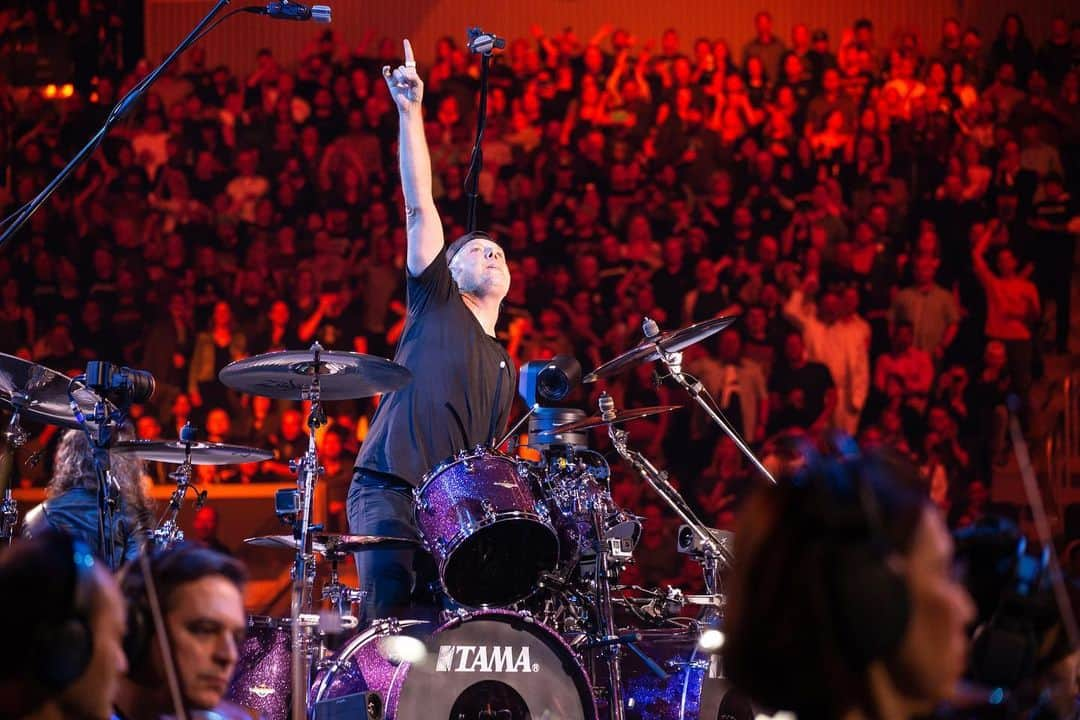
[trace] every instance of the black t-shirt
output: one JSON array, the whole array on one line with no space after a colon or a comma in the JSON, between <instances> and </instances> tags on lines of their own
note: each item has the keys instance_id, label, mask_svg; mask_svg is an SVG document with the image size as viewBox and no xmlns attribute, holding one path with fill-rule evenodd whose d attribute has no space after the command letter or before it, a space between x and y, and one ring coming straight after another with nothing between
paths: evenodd
<instances>
[{"instance_id":1,"label":"black t-shirt","mask_svg":"<svg viewBox=\"0 0 1080 720\"><path fill-rule=\"evenodd\" d=\"M406 286L408 317L393 360L412 371L412 383L383 397L356 461L356 467L393 475L412 485L419 485L425 473L461 450L492 442L506 427L514 394L514 370L510 357L498 341L487 335L460 295L448 268L442 251L417 278L407 274Z\"/></svg>"}]
</instances>

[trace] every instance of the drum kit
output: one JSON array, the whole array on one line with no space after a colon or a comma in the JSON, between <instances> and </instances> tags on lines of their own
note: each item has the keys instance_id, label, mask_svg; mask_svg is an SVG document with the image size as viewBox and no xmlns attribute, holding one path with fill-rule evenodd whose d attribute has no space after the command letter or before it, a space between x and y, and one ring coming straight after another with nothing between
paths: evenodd
<instances>
[{"instance_id":1,"label":"drum kit","mask_svg":"<svg viewBox=\"0 0 1080 720\"><path fill-rule=\"evenodd\" d=\"M447 719L451 720L547 718L754 718L753 708L726 683L720 658L724 604L722 577L732 560L730 536L703 524L664 473L632 446L625 425L679 409L677 405L620 410L601 392L596 415L559 407L555 422L529 424L529 445L538 452L529 460L488 447L468 448L430 471L414 492L418 539L331 534L312 524L312 501L320 469L314 431L326 422L323 401L362 398L399 389L412 380L408 369L384 359L356 353L327 351L316 343L307 351L273 352L233 362L219 372L220 381L236 391L308 403L309 448L293 465L297 489L278 492L274 511L293 526L290 534L249 538L246 543L293 553L291 609L289 618L252 617L228 698L269 718ZM588 446L588 430L605 427L614 450L682 520L677 549L701 564L705 594L619 585L621 572L635 561L643 520L617 505L610 489L610 469L603 455ZM337 567L354 552L420 546L434 558L442 607L435 619L379 618L363 624L357 612L366 592L343 584ZM643 342L585 376L585 382L609 378L638 364L657 361L760 467L697 381L681 370L681 350L729 326L731 318L719 318L664 334L647 319ZM191 466L268 459L263 450L198 442L186 428L178 441L115 442L112 451L177 465L177 490L152 539L164 548L183 538L175 519L189 488L206 498L191 482ZM14 409L6 436L10 445L25 440L18 418L32 415L62 424L73 416L67 378L12 356L0 356L0 397ZM329 577L315 595L315 562L328 563ZM9 499L0 509L6 531Z\"/></svg>"}]
</instances>

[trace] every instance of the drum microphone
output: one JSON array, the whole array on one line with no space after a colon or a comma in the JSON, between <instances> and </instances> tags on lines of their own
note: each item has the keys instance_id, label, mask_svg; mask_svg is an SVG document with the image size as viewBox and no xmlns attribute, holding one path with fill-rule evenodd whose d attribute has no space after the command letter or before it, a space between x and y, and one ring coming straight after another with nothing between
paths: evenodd
<instances>
[{"instance_id":1,"label":"drum microphone","mask_svg":"<svg viewBox=\"0 0 1080 720\"><path fill-rule=\"evenodd\" d=\"M330 7L326 5L313 5L309 7L300 3L283 0L279 2L271 2L264 6L252 6L243 8L244 11L255 14L264 15L271 18L298 21L305 21L312 20L319 23L330 23L332 12Z\"/></svg>"}]
</instances>

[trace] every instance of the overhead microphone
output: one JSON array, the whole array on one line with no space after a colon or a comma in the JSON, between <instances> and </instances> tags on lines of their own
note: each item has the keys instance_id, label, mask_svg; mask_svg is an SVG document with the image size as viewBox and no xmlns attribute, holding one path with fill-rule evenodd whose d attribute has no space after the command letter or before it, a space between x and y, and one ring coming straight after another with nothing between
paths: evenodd
<instances>
[{"instance_id":1,"label":"overhead microphone","mask_svg":"<svg viewBox=\"0 0 1080 720\"><path fill-rule=\"evenodd\" d=\"M330 7L326 5L317 5L307 6L303 4L286 0L282 0L278 2L271 2L264 6L251 6L242 9L248 12L267 16L272 18L299 21L312 21L320 23L330 23L332 12Z\"/></svg>"}]
</instances>

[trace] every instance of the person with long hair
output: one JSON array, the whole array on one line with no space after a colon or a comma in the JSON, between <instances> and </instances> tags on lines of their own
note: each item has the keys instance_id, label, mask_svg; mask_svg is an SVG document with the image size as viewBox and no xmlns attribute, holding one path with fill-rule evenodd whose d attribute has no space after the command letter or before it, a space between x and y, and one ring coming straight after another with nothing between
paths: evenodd
<instances>
[{"instance_id":1,"label":"person with long hair","mask_svg":"<svg viewBox=\"0 0 1080 720\"><path fill-rule=\"evenodd\" d=\"M29 538L50 528L64 531L88 545L96 556L105 557L99 532L98 478L89 439L83 430L70 429L64 432L55 451L52 476L46 488L46 500L26 514L23 530L24 536ZM120 494L111 532L117 563L133 560L137 556L154 524L152 505L141 483L141 462L133 457L113 454L110 458L110 476ZM122 430L121 439L134 437L129 431Z\"/></svg>"},{"instance_id":2,"label":"person with long hair","mask_svg":"<svg viewBox=\"0 0 1080 720\"><path fill-rule=\"evenodd\" d=\"M924 715L953 693L965 669L968 652L966 628L976 613L969 594L952 573L953 545L943 516L921 489L913 468L897 456L877 455L842 459L810 458L804 466L755 494L740 513L724 646L725 670L735 686L765 707L794 711L799 717L898 720Z\"/></svg>"}]
</instances>

